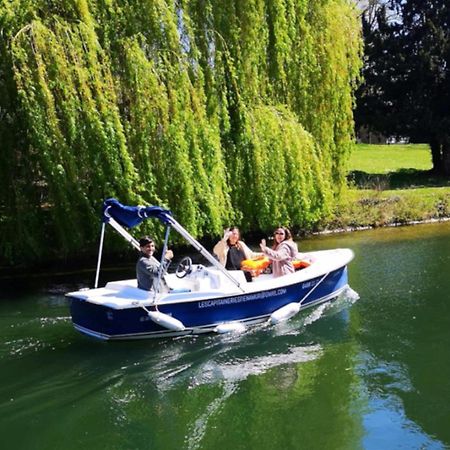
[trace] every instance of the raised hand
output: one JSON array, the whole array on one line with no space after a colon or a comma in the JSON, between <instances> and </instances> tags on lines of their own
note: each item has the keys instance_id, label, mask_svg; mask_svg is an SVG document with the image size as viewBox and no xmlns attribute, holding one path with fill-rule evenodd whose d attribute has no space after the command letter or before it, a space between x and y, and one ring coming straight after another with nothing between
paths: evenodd
<instances>
[{"instance_id":1,"label":"raised hand","mask_svg":"<svg viewBox=\"0 0 450 450\"><path fill-rule=\"evenodd\" d=\"M223 240L228 240L231 234L231 232L229 228L228 228L224 230Z\"/></svg>"},{"instance_id":2,"label":"raised hand","mask_svg":"<svg viewBox=\"0 0 450 450\"><path fill-rule=\"evenodd\" d=\"M265 251L266 247L266 240L264 239L262 239L260 243L260 247L263 252Z\"/></svg>"}]
</instances>

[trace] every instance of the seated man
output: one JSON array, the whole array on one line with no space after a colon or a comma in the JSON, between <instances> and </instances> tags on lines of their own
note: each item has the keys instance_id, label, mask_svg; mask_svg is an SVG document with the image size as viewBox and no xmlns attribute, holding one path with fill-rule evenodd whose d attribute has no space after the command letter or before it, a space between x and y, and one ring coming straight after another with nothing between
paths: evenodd
<instances>
[{"instance_id":1,"label":"seated man","mask_svg":"<svg viewBox=\"0 0 450 450\"><path fill-rule=\"evenodd\" d=\"M155 245L152 239L148 236L144 236L139 240L140 250L140 254L136 266L136 271L138 288L149 291L152 289L154 281L158 276L160 265L159 261L153 256L155 249ZM166 250L165 257L166 261L170 261L173 257L173 253L172 250Z\"/></svg>"}]
</instances>

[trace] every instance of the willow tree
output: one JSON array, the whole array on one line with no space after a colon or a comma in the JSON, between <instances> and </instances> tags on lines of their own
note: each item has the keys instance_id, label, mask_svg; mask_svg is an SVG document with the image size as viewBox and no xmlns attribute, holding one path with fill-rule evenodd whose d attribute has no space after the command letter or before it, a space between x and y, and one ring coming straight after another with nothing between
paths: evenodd
<instances>
[{"instance_id":1,"label":"willow tree","mask_svg":"<svg viewBox=\"0 0 450 450\"><path fill-rule=\"evenodd\" d=\"M6 261L52 257L80 251L96 240L99 206L104 197L117 196L123 203L158 203L170 208L195 236L216 235L224 225L237 220L246 230L267 229L281 222L298 227L310 227L327 214L344 181L344 165L352 140L352 101L360 64L360 38L356 11L347 0L259 0L226 2L214 0L107 0L65 0L49 3L43 0L1 0L0 89L1 138L0 171L3 195L0 201L0 246Z\"/></svg>"},{"instance_id":2,"label":"willow tree","mask_svg":"<svg viewBox=\"0 0 450 450\"><path fill-rule=\"evenodd\" d=\"M343 1L302 1L255 0L246 2L189 2L189 16L195 30L195 43L202 56L199 60L205 75L205 87L209 108L221 117L222 146L228 151L226 161L233 204L244 215L240 222L251 228L256 224L264 229L280 220L295 226L311 226L330 211L334 196L338 194L345 182L345 164L351 148L353 136L353 91L358 80L361 46L358 18L351 3ZM294 121L298 122L296 138L287 143L286 152L277 151L283 129ZM296 177L283 176L286 160L302 159L303 165ZM312 210L307 207L290 214L280 213L282 209L292 211L292 205L278 206L291 200L298 205L312 205ZM304 137L302 130L308 131L314 143L314 158L310 157L310 147ZM267 139L267 128L271 116L276 122L271 139ZM306 178L302 171L315 176L306 176L310 184L299 191L300 180ZM251 183L251 190L235 189L244 181ZM262 110L266 116L264 121L254 121L254 115L261 115ZM284 197L279 195L284 191L299 195ZM254 198L266 198L263 208ZM287 122L277 121L278 117L288 118ZM287 108L293 115L284 114ZM263 158L266 149L269 157Z\"/></svg>"}]
</instances>

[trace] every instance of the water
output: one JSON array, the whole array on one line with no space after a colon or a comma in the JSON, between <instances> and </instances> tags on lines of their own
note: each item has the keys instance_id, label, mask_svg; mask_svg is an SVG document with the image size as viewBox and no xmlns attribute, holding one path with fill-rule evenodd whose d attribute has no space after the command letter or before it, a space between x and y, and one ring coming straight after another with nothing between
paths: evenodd
<instances>
[{"instance_id":1,"label":"water","mask_svg":"<svg viewBox=\"0 0 450 450\"><path fill-rule=\"evenodd\" d=\"M75 274L65 280L52 276L0 293L0 432L2 449L378 449L450 449L450 276L450 223L317 237L299 243L303 251L341 246L353 248L356 256L349 269L351 287L359 294L359 300L350 292L337 302L306 311L287 322L274 327L259 326L239 335L206 335L174 339L108 343L93 341L76 333L71 325L64 293L86 283L86 274Z\"/></svg>"}]
</instances>

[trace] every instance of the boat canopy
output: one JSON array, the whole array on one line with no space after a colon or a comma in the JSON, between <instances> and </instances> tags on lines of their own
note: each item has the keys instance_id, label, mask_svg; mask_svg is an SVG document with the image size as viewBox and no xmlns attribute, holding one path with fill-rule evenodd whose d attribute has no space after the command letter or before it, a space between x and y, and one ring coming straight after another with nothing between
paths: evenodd
<instances>
[{"instance_id":1,"label":"boat canopy","mask_svg":"<svg viewBox=\"0 0 450 450\"><path fill-rule=\"evenodd\" d=\"M158 206L127 206L122 204L114 198L109 198L104 201L102 210L103 222L109 222L111 217L112 218L121 225L130 228L137 226L146 219L151 218L156 218L165 224L171 224L173 220L171 211Z\"/></svg>"},{"instance_id":2,"label":"boat canopy","mask_svg":"<svg viewBox=\"0 0 450 450\"><path fill-rule=\"evenodd\" d=\"M174 228L179 234L199 252L214 266L226 276L240 289L244 292L238 281L221 265L217 259L213 256L185 229L178 223L172 215L171 211L158 206L127 206L122 204L117 200L113 198L104 200L102 217L103 223L99 248L99 253L95 286L98 287L98 282L103 242L104 231L106 223L110 225L125 239L138 250L140 249L139 242L122 227L132 228L138 225L146 219L151 218L156 218L166 225L166 235L162 255L164 255L167 244L170 227Z\"/></svg>"}]
</instances>

